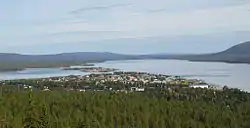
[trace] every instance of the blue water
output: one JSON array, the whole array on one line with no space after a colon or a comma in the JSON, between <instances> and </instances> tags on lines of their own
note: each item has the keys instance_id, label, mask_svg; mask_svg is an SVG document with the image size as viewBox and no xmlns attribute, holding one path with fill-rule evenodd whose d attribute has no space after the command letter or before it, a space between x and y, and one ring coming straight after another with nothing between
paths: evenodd
<instances>
[{"instance_id":1,"label":"blue water","mask_svg":"<svg viewBox=\"0 0 250 128\"><path fill-rule=\"evenodd\" d=\"M187 77L192 78L202 79L210 83L222 85L227 85L231 87L239 88L250 91L250 78L249 80L250 72L250 65L246 64L228 64L224 63L206 62L193 62L178 60L128 60L124 61L110 61L102 63L97 63L96 66L111 68L115 68L119 69L123 71L140 71L152 73L171 75L175 75ZM27 69L22 71L12 72L0 72L0 80L13 79L39 78L48 77L60 76L75 75L84 75L89 74L79 71L62 70L59 68L46 68L48 69L40 68L34 69Z\"/></svg>"}]
</instances>

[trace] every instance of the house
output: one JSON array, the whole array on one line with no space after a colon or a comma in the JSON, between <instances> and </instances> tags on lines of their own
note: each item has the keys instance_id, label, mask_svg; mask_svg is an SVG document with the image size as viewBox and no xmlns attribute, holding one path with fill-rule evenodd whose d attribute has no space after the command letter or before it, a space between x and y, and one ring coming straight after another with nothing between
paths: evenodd
<instances>
[{"instance_id":1,"label":"house","mask_svg":"<svg viewBox=\"0 0 250 128\"><path fill-rule=\"evenodd\" d=\"M86 90L84 89L77 89L77 91L82 92L86 92Z\"/></svg>"},{"instance_id":2,"label":"house","mask_svg":"<svg viewBox=\"0 0 250 128\"><path fill-rule=\"evenodd\" d=\"M209 88L209 85L205 84L193 84L195 85L190 85L191 88Z\"/></svg>"},{"instance_id":3,"label":"house","mask_svg":"<svg viewBox=\"0 0 250 128\"><path fill-rule=\"evenodd\" d=\"M137 79L133 76L129 76L129 81L137 81Z\"/></svg>"},{"instance_id":4,"label":"house","mask_svg":"<svg viewBox=\"0 0 250 128\"><path fill-rule=\"evenodd\" d=\"M65 91L74 91L74 89L72 88L67 87L66 89L65 87Z\"/></svg>"},{"instance_id":5,"label":"house","mask_svg":"<svg viewBox=\"0 0 250 128\"><path fill-rule=\"evenodd\" d=\"M52 91L46 86L43 87L45 88L41 91Z\"/></svg>"},{"instance_id":6,"label":"house","mask_svg":"<svg viewBox=\"0 0 250 128\"><path fill-rule=\"evenodd\" d=\"M47 92L52 91L50 89L46 88L41 91Z\"/></svg>"},{"instance_id":7,"label":"house","mask_svg":"<svg viewBox=\"0 0 250 128\"><path fill-rule=\"evenodd\" d=\"M133 87L132 86L130 90L133 91L140 92L144 92L146 90L143 88Z\"/></svg>"}]
</instances>

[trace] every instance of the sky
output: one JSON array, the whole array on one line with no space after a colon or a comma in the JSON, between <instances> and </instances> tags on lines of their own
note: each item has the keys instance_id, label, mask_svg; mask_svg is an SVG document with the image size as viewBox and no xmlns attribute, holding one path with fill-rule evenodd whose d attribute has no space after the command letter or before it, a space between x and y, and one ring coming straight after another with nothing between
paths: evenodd
<instances>
[{"instance_id":1,"label":"sky","mask_svg":"<svg viewBox=\"0 0 250 128\"><path fill-rule=\"evenodd\" d=\"M250 40L250 0L153 0L80 0L0 0L0 53L42 54L50 54L68 52L105 52L128 53L140 54L155 53L206 53L219 51L248 40Z\"/></svg>"}]
</instances>

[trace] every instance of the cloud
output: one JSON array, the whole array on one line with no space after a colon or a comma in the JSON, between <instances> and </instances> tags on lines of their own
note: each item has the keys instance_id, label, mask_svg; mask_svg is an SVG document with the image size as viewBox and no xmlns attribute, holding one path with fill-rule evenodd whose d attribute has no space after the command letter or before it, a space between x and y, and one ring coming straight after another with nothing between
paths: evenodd
<instances>
[{"instance_id":1,"label":"cloud","mask_svg":"<svg viewBox=\"0 0 250 128\"><path fill-rule=\"evenodd\" d=\"M163 9L150 9L146 11L150 13L154 13L163 12L167 10L165 9L161 8Z\"/></svg>"},{"instance_id":2,"label":"cloud","mask_svg":"<svg viewBox=\"0 0 250 128\"><path fill-rule=\"evenodd\" d=\"M214 8L194 10L183 12L178 11L178 12L165 11L161 10L163 8L154 8L150 10L156 13L150 13L146 11L136 12L136 10L118 9L115 11L102 12L105 17L98 16L97 19L88 19L88 17L80 18L75 18L64 21L58 23L39 25L34 27L29 31L33 33L24 41L27 45L28 42L33 43L50 43L69 42L92 41L109 39L130 38L138 38L149 37L164 36L187 35L200 35L218 32L227 32L236 31L249 30L250 22L249 10L250 4L244 4L246 5L233 6L229 6L218 8Z\"/></svg>"},{"instance_id":3,"label":"cloud","mask_svg":"<svg viewBox=\"0 0 250 128\"><path fill-rule=\"evenodd\" d=\"M212 31L227 31L242 30L240 29L247 30L246 26L250 26L250 15L248 11L247 11L250 6L250 4L244 4L246 5L234 6L230 6L218 8L205 9L189 11L185 12L170 12L164 11L156 13L145 13L137 17L133 17L129 16L118 19L120 21L117 26L121 26L126 28L130 28L144 33L146 32L162 34L188 33L202 33ZM125 19L129 19L129 23L128 20ZM120 22L124 21L123 23Z\"/></svg>"},{"instance_id":4,"label":"cloud","mask_svg":"<svg viewBox=\"0 0 250 128\"><path fill-rule=\"evenodd\" d=\"M68 42L92 41L109 39L132 38L154 37L159 36L191 35L200 35L209 33L222 32L246 30L249 30L250 24L250 17L249 12L250 4L208 7L193 8L182 5L178 6L172 6L173 4L168 5L168 4L146 1L140 4L129 1L126 3L133 3L131 4L119 4L109 3L103 4L99 3L100 7L95 4L88 5L88 8L82 8L82 5L69 7L68 9L64 10L56 17L43 20L43 21L50 21L28 26L20 26L17 30L16 26L3 28L4 32L0 35L1 39L1 42L10 43L14 45L21 44L28 44L39 43L37 44ZM76 15L69 14L70 10L73 10L77 8L81 8L79 9L72 12L81 14L86 11L90 11L80 17L76 17ZM21 36L25 38L16 38ZM43 22L39 18L38 21ZM92 11L97 10L99 11Z\"/></svg>"},{"instance_id":5,"label":"cloud","mask_svg":"<svg viewBox=\"0 0 250 128\"><path fill-rule=\"evenodd\" d=\"M35 36L36 37L48 37L63 36L77 35L86 36L91 36L104 35L115 34L120 33L124 33L124 31L112 30L88 30L84 31L69 31L63 32L51 33L43 35Z\"/></svg>"},{"instance_id":6,"label":"cloud","mask_svg":"<svg viewBox=\"0 0 250 128\"><path fill-rule=\"evenodd\" d=\"M69 12L72 14L81 13L86 11L101 10L111 9L121 7L131 7L135 5L132 4L116 4L112 5L105 5L97 6L82 8Z\"/></svg>"}]
</instances>

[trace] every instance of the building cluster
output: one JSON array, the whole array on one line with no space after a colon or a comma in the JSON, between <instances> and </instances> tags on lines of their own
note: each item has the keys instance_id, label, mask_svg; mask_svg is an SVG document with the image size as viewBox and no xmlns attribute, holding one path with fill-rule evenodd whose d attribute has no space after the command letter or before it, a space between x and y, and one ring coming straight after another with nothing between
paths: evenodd
<instances>
[{"instance_id":1,"label":"building cluster","mask_svg":"<svg viewBox=\"0 0 250 128\"><path fill-rule=\"evenodd\" d=\"M22 86L26 89L33 88L39 89L45 91L49 91L60 88L69 91L78 91L82 92L87 91L108 91L125 92L130 91L143 92L148 89L166 88L169 89L182 87L185 88L210 88L214 86L208 84L202 80L194 79L189 79L183 78L179 76L173 76L158 74L153 74L142 72L114 72L112 73L99 73L86 75L82 76L80 75L76 75L57 77L46 78L38 79L22 80L18 80L8 81L10 85L15 85Z\"/></svg>"},{"instance_id":2,"label":"building cluster","mask_svg":"<svg viewBox=\"0 0 250 128\"><path fill-rule=\"evenodd\" d=\"M88 75L82 76L67 76L63 77L45 78L41 80L43 81L58 82L63 83L73 81L80 85L83 82L95 83L93 84L97 86L102 84L105 88L103 89L109 90L113 90L113 88L109 87L110 82L111 83L119 83L125 85L129 85L129 88L125 88L117 90L118 91L127 90L132 91L136 91L141 92L145 90L145 88L164 87L170 87L168 86L174 87L178 87L183 86L181 87L202 88L209 88L210 86L202 80L192 79L187 79L177 76L171 76L159 74L153 74L141 72L115 72L113 73L92 74ZM87 85L83 87L85 88L81 88L78 90L82 91L91 87ZM71 88L67 90L75 90Z\"/></svg>"}]
</instances>

